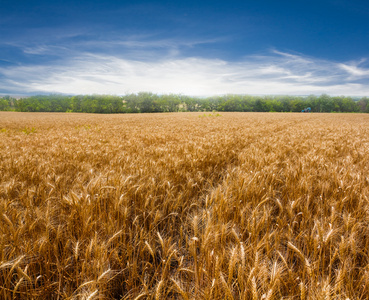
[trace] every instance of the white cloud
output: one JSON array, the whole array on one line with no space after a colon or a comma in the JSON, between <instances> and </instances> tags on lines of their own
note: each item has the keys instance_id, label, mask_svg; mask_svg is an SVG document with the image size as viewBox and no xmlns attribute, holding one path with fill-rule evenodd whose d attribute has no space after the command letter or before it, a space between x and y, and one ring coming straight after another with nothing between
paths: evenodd
<instances>
[{"instance_id":1,"label":"white cloud","mask_svg":"<svg viewBox=\"0 0 369 300\"><path fill-rule=\"evenodd\" d=\"M0 68L0 90L7 90L13 93L54 92L76 94L124 94L133 92L146 91L157 93L180 93L190 95L211 95L231 93L248 94L316 94L327 93L333 95L369 95L369 81L369 70L345 63L340 63L276 51L272 51L269 55L245 57L242 61L232 62L219 59L209 59L197 57L189 57L185 58L174 55L148 60L138 60L110 55L100 55L88 53L82 53L49 66L38 65L16 66ZM359 77L360 81L356 81L352 76Z\"/></svg>"},{"instance_id":2,"label":"white cloud","mask_svg":"<svg viewBox=\"0 0 369 300\"><path fill-rule=\"evenodd\" d=\"M351 75L355 77L369 77L369 70L367 69L359 68L359 67L355 65L352 65L341 63L340 62L339 67L342 69L346 71Z\"/></svg>"}]
</instances>

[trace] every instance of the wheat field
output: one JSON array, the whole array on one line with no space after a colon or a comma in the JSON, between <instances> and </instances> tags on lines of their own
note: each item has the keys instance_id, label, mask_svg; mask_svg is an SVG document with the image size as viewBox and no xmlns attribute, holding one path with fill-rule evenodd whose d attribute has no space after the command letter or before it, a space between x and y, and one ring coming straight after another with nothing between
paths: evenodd
<instances>
[{"instance_id":1,"label":"wheat field","mask_svg":"<svg viewBox=\"0 0 369 300\"><path fill-rule=\"evenodd\" d=\"M279 299L369 299L369 115L359 114L223 113L200 113L108 115L0 112L0 299L9 299Z\"/></svg>"}]
</instances>

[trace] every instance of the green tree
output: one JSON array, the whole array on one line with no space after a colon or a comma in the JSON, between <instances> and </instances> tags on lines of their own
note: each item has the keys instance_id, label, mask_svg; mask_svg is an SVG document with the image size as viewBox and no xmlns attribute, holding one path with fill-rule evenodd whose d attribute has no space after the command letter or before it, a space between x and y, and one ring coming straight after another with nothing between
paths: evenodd
<instances>
[{"instance_id":1,"label":"green tree","mask_svg":"<svg viewBox=\"0 0 369 300\"><path fill-rule=\"evenodd\" d=\"M0 98L0 111L6 111L10 110L10 106L8 100L3 98Z\"/></svg>"}]
</instances>

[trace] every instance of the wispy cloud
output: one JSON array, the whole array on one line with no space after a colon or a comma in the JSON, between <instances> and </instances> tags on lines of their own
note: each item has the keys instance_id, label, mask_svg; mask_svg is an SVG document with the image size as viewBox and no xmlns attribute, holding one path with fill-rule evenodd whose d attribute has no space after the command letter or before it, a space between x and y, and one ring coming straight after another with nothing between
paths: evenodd
<instances>
[{"instance_id":1,"label":"wispy cloud","mask_svg":"<svg viewBox=\"0 0 369 300\"><path fill-rule=\"evenodd\" d=\"M343 63L338 64L341 69L345 71L352 76L350 77L352 78L365 78L369 77L369 69L366 69L358 66L366 60L363 60L358 63L351 63L347 64Z\"/></svg>"},{"instance_id":2,"label":"wispy cloud","mask_svg":"<svg viewBox=\"0 0 369 300\"><path fill-rule=\"evenodd\" d=\"M72 55L51 62L47 65L37 64L4 67L0 68L0 92L20 94L43 92L49 93L54 92L76 94L96 93L103 94L123 94L142 91L150 91L156 93L181 93L191 95L211 95L231 93L250 94L317 94L326 93L334 95L338 94L355 95L369 95L369 69L352 63L323 60L274 50L264 55L257 55L247 56L237 62L220 59L213 59L201 57L183 57L180 53L180 47L191 43L169 41L163 48L179 51L166 51L160 55L151 48L164 44L157 42L129 41L125 42L117 41L112 43L122 44L124 48L143 49L141 53L134 57L132 52L128 55L116 53L111 55L91 53L86 51L80 52L73 50ZM26 53L38 55L55 50L51 47L39 46L38 48L24 49ZM141 59L142 54L146 54L146 59Z\"/></svg>"}]
</instances>

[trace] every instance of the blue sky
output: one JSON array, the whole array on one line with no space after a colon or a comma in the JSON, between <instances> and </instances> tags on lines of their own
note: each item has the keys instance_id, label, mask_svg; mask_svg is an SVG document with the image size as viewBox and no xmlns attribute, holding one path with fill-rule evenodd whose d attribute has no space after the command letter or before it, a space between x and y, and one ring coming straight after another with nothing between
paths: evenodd
<instances>
[{"instance_id":1,"label":"blue sky","mask_svg":"<svg viewBox=\"0 0 369 300\"><path fill-rule=\"evenodd\" d=\"M202 96L231 93L248 94L321 94L362 96L369 94L369 4L365 1L328 0L230 1L88 1L52 0L46 1L0 0L0 94L10 94L23 95L41 93L92 94L123 94L142 91L158 93L177 93Z\"/></svg>"}]
</instances>

